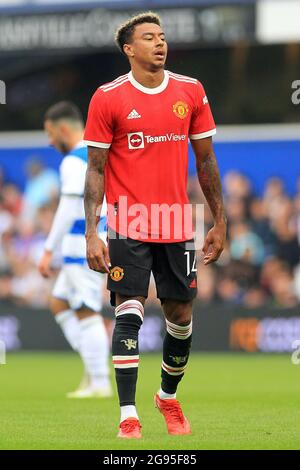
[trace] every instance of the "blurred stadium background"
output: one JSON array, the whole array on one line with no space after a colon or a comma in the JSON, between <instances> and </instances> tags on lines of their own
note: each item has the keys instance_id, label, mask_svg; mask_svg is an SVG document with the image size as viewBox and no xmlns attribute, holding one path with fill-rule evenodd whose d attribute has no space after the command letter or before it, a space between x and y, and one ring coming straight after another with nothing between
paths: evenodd
<instances>
[{"instance_id":1,"label":"blurred stadium background","mask_svg":"<svg viewBox=\"0 0 300 470\"><path fill-rule=\"evenodd\" d=\"M218 128L215 149L222 177L229 226L226 250L216 265L205 267L199 262L199 288L195 319L194 350L291 352L293 340L300 339L300 94L297 89L300 85L300 2L296 0L226 0L177 0L96 0L0 0L0 75L2 94L0 108L0 336L9 350L27 349L64 350L67 346L48 310L48 300L53 282L42 279L36 266L57 205L59 193L58 168L62 156L49 147L42 129L43 115L48 106L62 99L73 100L86 115L89 100L96 87L128 71L128 64L113 44L113 34L117 25L131 14L152 8L162 16L169 46L167 69L198 78L205 86ZM141 350L156 351L161 348L163 327L153 285L149 292L148 311L142 331ZM190 150L189 191L192 202L202 202L202 195L197 182L192 152ZM112 315L106 294L105 314L109 321ZM211 217L207 209L205 215L206 228L211 224ZM60 256L57 252L56 269L60 264Z\"/></svg>"}]
</instances>

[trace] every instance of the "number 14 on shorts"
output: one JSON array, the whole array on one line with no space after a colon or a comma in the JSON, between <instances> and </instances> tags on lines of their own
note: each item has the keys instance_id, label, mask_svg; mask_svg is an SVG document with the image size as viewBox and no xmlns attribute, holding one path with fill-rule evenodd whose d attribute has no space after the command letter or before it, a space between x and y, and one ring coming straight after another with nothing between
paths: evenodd
<instances>
[{"instance_id":1,"label":"number 14 on shorts","mask_svg":"<svg viewBox=\"0 0 300 470\"><path fill-rule=\"evenodd\" d=\"M196 261L196 253L194 252L187 251L183 254L186 256L186 260L187 276L189 276L191 272L197 272ZM194 257L193 261L191 258L191 257L191 253Z\"/></svg>"}]
</instances>

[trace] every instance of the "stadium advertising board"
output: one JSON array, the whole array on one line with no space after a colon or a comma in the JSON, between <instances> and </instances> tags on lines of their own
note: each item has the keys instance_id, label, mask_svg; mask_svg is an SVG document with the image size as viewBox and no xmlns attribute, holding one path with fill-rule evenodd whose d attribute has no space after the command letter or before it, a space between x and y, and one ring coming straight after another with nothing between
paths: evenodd
<instances>
[{"instance_id":1,"label":"stadium advertising board","mask_svg":"<svg viewBox=\"0 0 300 470\"><path fill-rule=\"evenodd\" d=\"M297 340L300 340L300 317L298 309L276 309L272 308L248 310L242 307L218 305L202 306L197 303L194 310L193 331L193 351L241 351L249 353L259 352L276 353L291 353ZM0 339L6 346L7 351L24 349L25 350L60 350L69 349L61 332L48 311L21 307L5 302L0 302ZM148 307L140 335L140 351L145 352L161 351L163 338L165 331L165 325L159 309ZM110 307L105 310L105 317L112 317Z\"/></svg>"},{"instance_id":2,"label":"stadium advertising board","mask_svg":"<svg viewBox=\"0 0 300 470\"><path fill-rule=\"evenodd\" d=\"M109 10L100 8L85 10L55 12L51 13L2 15L0 22L0 52L35 51L49 51L108 49L115 47L113 42L114 32L119 24L133 14L135 10ZM190 47L194 45L221 44L228 44L243 40L253 40L255 33L255 6L251 4L233 4L228 6L217 5L197 8L193 7L156 9L162 18L166 34L170 44Z\"/></svg>"}]
</instances>

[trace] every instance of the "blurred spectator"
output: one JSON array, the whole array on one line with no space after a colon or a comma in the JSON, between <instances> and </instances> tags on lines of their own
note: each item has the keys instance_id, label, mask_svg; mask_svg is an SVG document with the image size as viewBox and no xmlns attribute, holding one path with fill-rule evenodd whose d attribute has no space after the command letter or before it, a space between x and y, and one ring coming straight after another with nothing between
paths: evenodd
<instances>
[{"instance_id":1,"label":"blurred spectator","mask_svg":"<svg viewBox=\"0 0 300 470\"><path fill-rule=\"evenodd\" d=\"M278 258L282 259L287 263L294 269L299 263L300 259L300 250L299 243L297 239L296 232L285 225L283 224L277 226L275 231L277 238L277 254Z\"/></svg>"},{"instance_id":2,"label":"blurred spectator","mask_svg":"<svg viewBox=\"0 0 300 470\"><path fill-rule=\"evenodd\" d=\"M297 235L298 243L299 246L300 244L300 194L298 194L295 198L294 204L295 214L295 227Z\"/></svg>"},{"instance_id":3,"label":"blurred spectator","mask_svg":"<svg viewBox=\"0 0 300 470\"><path fill-rule=\"evenodd\" d=\"M7 211L11 213L14 216L18 216L20 213L22 209L23 203L23 198L21 193L19 189L13 184L5 184L2 189L2 194L3 205Z\"/></svg>"},{"instance_id":4,"label":"blurred spectator","mask_svg":"<svg viewBox=\"0 0 300 470\"><path fill-rule=\"evenodd\" d=\"M260 265L264 262L265 253L264 246L262 241L250 228L248 224L242 222L238 222L231 226L230 231L230 237L231 241L230 248L230 252L233 259L239 260L255 265Z\"/></svg>"},{"instance_id":5,"label":"blurred spectator","mask_svg":"<svg viewBox=\"0 0 300 470\"><path fill-rule=\"evenodd\" d=\"M212 302L214 300L216 293L216 276L214 268L210 265L205 266L201 263L198 269L198 295L197 297L201 302L206 303Z\"/></svg>"},{"instance_id":6,"label":"blurred spectator","mask_svg":"<svg viewBox=\"0 0 300 470\"><path fill-rule=\"evenodd\" d=\"M3 198L0 194L0 274L4 272L9 268L9 264L4 250L3 249L3 236L5 236L5 233L13 229L14 219L12 215L6 208L3 199Z\"/></svg>"},{"instance_id":7,"label":"blurred spectator","mask_svg":"<svg viewBox=\"0 0 300 470\"><path fill-rule=\"evenodd\" d=\"M14 219L12 215L7 209L4 202L3 197L0 193L0 237L1 237L3 233L7 231L12 227Z\"/></svg>"},{"instance_id":8,"label":"blurred spectator","mask_svg":"<svg viewBox=\"0 0 300 470\"><path fill-rule=\"evenodd\" d=\"M295 205L286 195L279 195L274 200L269 202L269 210L271 226L276 238L276 253L279 258L286 261L291 267L295 267L300 262L300 249L297 237L297 220L295 212Z\"/></svg>"},{"instance_id":9,"label":"blurred spectator","mask_svg":"<svg viewBox=\"0 0 300 470\"><path fill-rule=\"evenodd\" d=\"M267 207L265 201L258 198L255 198L251 201L249 209L250 217L250 221L251 227L253 231L262 241L264 245L265 255L266 257L274 255L276 251L276 238L274 233L271 229L269 221L267 215Z\"/></svg>"},{"instance_id":10,"label":"blurred spectator","mask_svg":"<svg viewBox=\"0 0 300 470\"><path fill-rule=\"evenodd\" d=\"M287 271L281 271L274 277L272 277L270 286L271 288L271 292L275 306L280 307L294 307L297 305L297 301L295 293L293 287L293 277L291 273Z\"/></svg>"},{"instance_id":11,"label":"blurred spectator","mask_svg":"<svg viewBox=\"0 0 300 470\"><path fill-rule=\"evenodd\" d=\"M247 202L251 197L252 190L251 188L251 184L248 178L244 175L238 172L234 171L230 171L225 175L223 185L226 198L231 198L242 199Z\"/></svg>"},{"instance_id":12,"label":"blurred spectator","mask_svg":"<svg viewBox=\"0 0 300 470\"><path fill-rule=\"evenodd\" d=\"M252 287L248 290L245 293L243 301L244 305L249 308L257 308L261 307L265 305L267 301L267 296L263 289L258 285Z\"/></svg>"},{"instance_id":13,"label":"blurred spectator","mask_svg":"<svg viewBox=\"0 0 300 470\"><path fill-rule=\"evenodd\" d=\"M228 221L228 225L230 228L231 224L232 224L245 221L247 217L247 212L245 200L241 198L233 197L229 197L231 198L226 199L226 212Z\"/></svg>"},{"instance_id":14,"label":"blurred spectator","mask_svg":"<svg viewBox=\"0 0 300 470\"><path fill-rule=\"evenodd\" d=\"M261 285L268 294L271 294L271 288L272 278L277 276L282 272L288 270L288 269L287 265L276 257L272 257L272 258L267 259L262 267L261 273L260 276L260 283Z\"/></svg>"},{"instance_id":15,"label":"blurred spectator","mask_svg":"<svg viewBox=\"0 0 300 470\"><path fill-rule=\"evenodd\" d=\"M4 182L4 172L2 167L0 167L0 192L1 194Z\"/></svg>"},{"instance_id":16,"label":"blurred spectator","mask_svg":"<svg viewBox=\"0 0 300 470\"><path fill-rule=\"evenodd\" d=\"M41 207L51 202L52 200L57 198L59 193L59 178L57 172L49 168L44 168L43 164L37 159L33 159L28 162L26 169L27 169L28 179L25 187L24 196L24 206L23 211L26 218L34 216L37 210Z\"/></svg>"},{"instance_id":17,"label":"blurred spectator","mask_svg":"<svg viewBox=\"0 0 300 470\"><path fill-rule=\"evenodd\" d=\"M278 198L282 196L284 196L284 186L282 180L279 178L275 177L269 179L265 187L264 196L264 200L267 204L270 203Z\"/></svg>"}]
</instances>

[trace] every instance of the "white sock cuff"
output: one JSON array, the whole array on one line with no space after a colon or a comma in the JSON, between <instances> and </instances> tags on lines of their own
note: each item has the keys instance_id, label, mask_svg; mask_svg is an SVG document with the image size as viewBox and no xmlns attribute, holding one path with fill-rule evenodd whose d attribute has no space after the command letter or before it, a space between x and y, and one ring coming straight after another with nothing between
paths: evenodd
<instances>
[{"instance_id":1,"label":"white sock cuff","mask_svg":"<svg viewBox=\"0 0 300 470\"><path fill-rule=\"evenodd\" d=\"M62 311L54 316L56 321L59 325L63 324L66 320L68 320L75 315L74 311L70 309L68 310Z\"/></svg>"},{"instance_id":2,"label":"white sock cuff","mask_svg":"<svg viewBox=\"0 0 300 470\"><path fill-rule=\"evenodd\" d=\"M162 389L161 387L158 393L158 394L161 400L162 399L176 399L176 393L172 394L167 393L162 390Z\"/></svg>"},{"instance_id":3,"label":"white sock cuff","mask_svg":"<svg viewBox=\"0 0 300 470\"><path fill-rule=\"evenodd\" d=\"M166 324L167 332L172 336L177 339L181 339L183 340L188 339L190 335L191 337L192 331L192 319L191 321L188 325L184 326L177 325L173 323L172 323L166 319Z\"/></svg>"},{"instance_id":4,"label":"white sock cuff","mask_svg":"<svg viewBox=\"0 0 300 470\"><path fill-rule=\"evenodd\" d=\"M139 300L131 299L133 300L128 300L119 305L115 310L115 315L116 317L127 314L134 314L138 316L141 320L143 323L144 313L144 308L141 302L137 301Z\"/></svg>"},{"instance_id":5,"label":"white sock cuff","mask_svg":"<svg viewBox=\"0 0 300 470\"><path fill-rule=\"evenodd\" d=\"M130 418L134 418L139 419L135 405L124 405L126 406L121 406L121 415L120 422L124 421L126 419Z\"/></svg>"}]
</instances>

